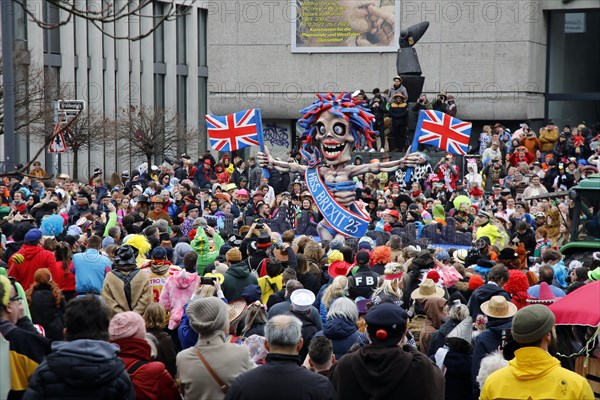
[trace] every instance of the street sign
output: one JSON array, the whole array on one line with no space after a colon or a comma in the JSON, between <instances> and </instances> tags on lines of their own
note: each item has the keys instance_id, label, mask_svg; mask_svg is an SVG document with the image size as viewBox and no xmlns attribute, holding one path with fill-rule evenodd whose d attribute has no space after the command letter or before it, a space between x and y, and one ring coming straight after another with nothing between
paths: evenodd
<instances>
[{"instance_id":1,"label":"street sign","mask_svg":"<svg viewBox=\"0 0 600 400\"><path fill-rule=\"evenodd\" d=\"M64 137L62 132L55 136L55 137L50 144L49 147L48 151L51 153L64 153L67 151L66 144Z\"/></svg>"},{"instance_id":2,"label":"street sign","mask_svg":"<svg viewBox=\"0 0 600 400\"><path fill-rule=\"evenodd\" d=\"M58 100L58 109L61 111L73 111L80 112L84 110L85 110L85 108L86 104L84 100Z\"/></svg>"},{"instance_id":3,"label":"street sign","mask_svg":"<svg viewBox=\"0 0 600 400\"><path fill-rule=\"evenodd\" d=\"M48 150L51 153L65 153L67 150L67 146L64 137L63 132L60 131L62 124L60 123L56 123L53 131L54 139L50 142Z\"/></svg>"}]
</instances>

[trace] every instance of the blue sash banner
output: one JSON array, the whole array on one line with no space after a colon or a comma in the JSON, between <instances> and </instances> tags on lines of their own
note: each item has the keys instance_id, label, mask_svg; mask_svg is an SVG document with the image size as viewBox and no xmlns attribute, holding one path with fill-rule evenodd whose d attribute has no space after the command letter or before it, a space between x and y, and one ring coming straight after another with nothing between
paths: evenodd
<instances>
[{"instance_id":1,"label":"blue sash banner","mask_svg":"<svg viewBox=\"0 0 600 400\"><path fill-rule=\"evenodd\" d=\"M338 203L323 182L319 172L319 167L307 168L305 175L307 186L319 210L324 217L326 222L337 232L345 236L355 237L359 238L364 236L368 229L368 225L370 221L370 217L363 212L354 201L349 209Z\"/></svg>"}]
</instances>

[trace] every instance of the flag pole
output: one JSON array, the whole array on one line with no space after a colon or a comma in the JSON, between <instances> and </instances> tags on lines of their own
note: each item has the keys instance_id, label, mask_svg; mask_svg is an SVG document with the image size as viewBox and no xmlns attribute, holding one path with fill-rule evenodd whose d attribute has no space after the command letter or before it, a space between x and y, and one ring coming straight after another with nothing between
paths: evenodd
<instances>
[{"instance_id":1,"label":"flag pole","mask_svg":"<svg viewBox=\"0 0 600 400\"><path fill-rule=\"evenodd\" d=\"M261 110L258 108L255 109L256 120L256 124L259 146L259 148L262 153L265 153L264 136L263 128L262 123L262 119ZM269 170L266 166L263 169L263 177L264 177L268 179L270 176Z\"/></svg>"},{"instance_id":2,"label":"flag pole","mask_svg":"<svg viewBox=\"0 0 600 400\"><path fill-rule=\"evenodd\" d=\"M425 112L426 111L420 109L418 122L415 131L412 143L410 150L410 153L415 153L418 149L419 138L421 131L423 119ZM413 169L414 168L410 167L407 170L405 177L405 182L409 182L410 181Z\"/></svg>"}]
</instances>

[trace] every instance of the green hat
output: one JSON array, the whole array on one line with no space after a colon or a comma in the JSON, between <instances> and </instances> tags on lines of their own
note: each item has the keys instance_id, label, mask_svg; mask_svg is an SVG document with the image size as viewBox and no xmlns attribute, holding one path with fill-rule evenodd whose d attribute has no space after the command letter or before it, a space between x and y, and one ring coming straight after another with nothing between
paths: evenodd
<instances>
[{"instance_id":1,"label":"green hat","mask_svg":"<svg viewBox=\"0 0 600 400\"><path fill-rule=\"evenodd\" d=\"M593 281L597 281L600 280L600 267L597 267L597 268L593 270L588 272L588 278Z\"/></svg>"},{"instance_id":2,"label":"green hat","mask_svg":"<svg viewBox=\"0 0 600 400\"><path fill-rule=\"evenodd\" d=\"M546 306L539 304L535 304L523 308L514 315L512 323L512 336L515 341L521 344L533 343L538 341L551 331L555 323L555 315Z\"/></svg>"},{"instance_id":3,"label":"green hat","mask_svg":"<svg viewBox=\"0 0 600 400\"><path fill-rule=\"evenodd\" d=\"M5 206L0 206L0 218L4 218L4 217L9 215L11 211L11 209L9 207Z\"/></svg>"}]
</instances>

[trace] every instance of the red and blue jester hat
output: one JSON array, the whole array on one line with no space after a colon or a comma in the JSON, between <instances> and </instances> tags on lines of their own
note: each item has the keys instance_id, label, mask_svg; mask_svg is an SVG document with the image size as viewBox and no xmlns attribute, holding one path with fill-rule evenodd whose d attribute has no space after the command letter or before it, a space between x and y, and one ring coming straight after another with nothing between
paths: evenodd
<instances>
[{"instance_id":1,"label":"red and blue jester hat","mask_svg":"<svg viewBox=\"0 0 600 400\"><path fill-rule=\"evenodd\" d=\"M307 151L316 135L316 123L323 112L329 112L335 116L346 120L349 124L350 131L354 138L356 143L360 143L360 136L364 137L369 147L372 147L377 134L373 129L372 124L374 117L371 113L367 111L366 104L363 100L353 99L351 93L347 92L342 92L337 96L330 92L326 94L316 94L318 99L308 107L300 111L304 115L297 123L305 129L302 137L304 150L300 151L309 161L318 162L320 157L318 152L315 148L314 158Z\"/></svg>"}]
</instances>

